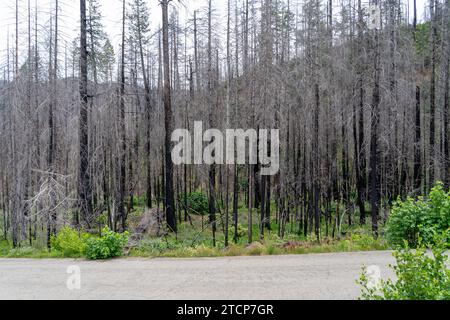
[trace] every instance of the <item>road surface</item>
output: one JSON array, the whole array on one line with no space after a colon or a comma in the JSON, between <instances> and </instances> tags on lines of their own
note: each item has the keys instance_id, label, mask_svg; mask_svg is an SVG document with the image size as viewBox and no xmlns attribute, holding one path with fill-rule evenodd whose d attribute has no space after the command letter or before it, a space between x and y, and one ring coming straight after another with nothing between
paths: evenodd
<instances>
[{"instance_id":1,"label":"road surface","mask_svg":"<svg viewBox=\"0 0 450 320\"><path fill-rule=\"evenodd\" d=\"M360 295L360 289L355 281L359 278L361 267L375 265L379 267L383 278L393 277L393 273L387 266L395 262L391 252L363 252L361 253L341 253L306 255L222 258L182 259L124 259L102 262L95 262L80 260L40 260L18 259L0 259L0 299L76 300L97 299L135 299L192 300L203 299L226 300L235 299L262 300L267 299L271 300L284 299L288 300L309 299L344 300L355 299Z\"/></svg>"}]
</instances>

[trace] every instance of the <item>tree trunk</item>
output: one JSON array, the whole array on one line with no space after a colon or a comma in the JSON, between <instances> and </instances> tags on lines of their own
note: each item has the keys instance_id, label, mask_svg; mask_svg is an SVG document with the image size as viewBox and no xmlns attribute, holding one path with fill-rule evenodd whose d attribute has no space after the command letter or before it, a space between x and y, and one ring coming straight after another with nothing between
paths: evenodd
<instances>
[{"instance_id":1,"label":"tree trunk","mask_svg":"<svg viewBox=\"0 0 450 320\"><path fill-rule=\"evenodd\" d=\"M177 223L175 213L174 188L173 183L173 164L171 156L172 144L171 137L173 129L173 117L171 95L170 65L169 44L168 6L169 0L161 0L162 9L163 33L163 49L164 71L164 90L163 94L165 118L165 200L167 225L171 232L177 233Z\"/></svg>"},{"instance_id":2,"label":"tree trunk","mask_svg":"<svg viewBox=\"0 0 450 320\"><path fill-rule=\"evenodd\" d=\"M214 118L213 101L212 97L213 93L213 84L212 55L212 0L209 0L208 17L208 47L207 51L208 67L208 84L207 91L209 114L209 119L210 127L214 128L215 123ZM215 192L216 178L216 173L215 166L214 164L210 166L209 177L209 221L211 225L212 229L213 239L213 246L217 245L216 244L216 196Z\"/></svg>"},{"instance_id":3,"label":"tree trunk","mask_svg":"<svg viewBox=\"0 0 450 320\"><path fill-rule=\"evenodd\" d=\"M319 123L320 101L320 96L319 85L317 82L314 86L315 98L315 108L313 116L313 126L314 134L313 141L313 155L314 159L313 170L313 206L314 212L315 232L316 238L319 243L320 241L320 209L319 205L320 199L320 186L319 175L320 171L319 164L320 155L319 154L320 150L319 145Z\"/></svg>"},{"instance_id":4,"label":"tree trunk","mask_svg":"<svg viewBox=\"0 0 450 320\"><path fill-rule=\"evenodd\" d=\"M379 39L379 32L377 28L374 32L374 53L373 57L374 61L374 85L371 109L371 133L370 156L370 198L372 214L372 228L374 236L378 238L378 221L381 197L380 175L379 171L380 159L379 141L380 105L380 62ZM378 5L377 0L375 5Z\"/></svg>"},{"instance_id":5,"label":"tree trunk","mask_svg":"<svg viewBox=\"0 0 450 320\"><path fill-rule=\"evenodd\" d=\"M429 148L430 148L429 171L429 181L428 186L432 187L435 181L435 165L436 161L435 156L435 147L436 133L435 129L436 123L435 115L436 109L435 103L436 99L436 71L437 55L436 51L437 41L437 26L435 4L435 0L430 0L431 22L431 68L430 91L430 142Z\"/></svg>"},{"instance_id":6,"label":"tree trunk","mask_svg":"<svg viewBox=\"0 0 450 320\"><path fill-rule=\"evenodd\" d=\"M421 90L418 85L416 88L416 94L415 117L415 135L414 158L414 184L417 194L420 194L422 183L422 158L421 154L422 146L421 121Z\"/></svg>"},{"instance_id":7,"label":"tree trunk","mask_svg":"<svg viewBox=\"0 0 450 320\"><path fill-rule=\"evenodd\" d=\"M443 163L442 167L444 172L443 173L443 178L445 187L447 190L450 186L450 170L449 139L449 118L450 82L450 25L449 21L450 17L450 1L447 0L445 5L444 24L445 22L444 28L445 32L443 42L444 40L444 54L443 58L444 88L444 93L443 114L444 112L443 122L444 138L443 136L444 152Z\"/></svg>"},{"instance_id":8,"label":"tree trunk","mask_svg":"<svg viewBox=\"0 0 450 320\"><path fill-rule=\"evenodd\" d=\"M360 225L366 225L366 212L365 208L366 190L366 183L367 179L366 172L366 159L365 146L364 110L364 100L365 92L363 80L363 67L364 63L363 59L363 38L364 34L363 29L363 15L361 3L361 0L358 0L358 65L358 110L358 133L359 131L358 140L355 131L355 147L357 146L356 158L357 160L356 168L357 174L357 201L360 213Z\"/></svg>"},{"instance_id":9,"label":"tree trunk","mask_svg":"<svg viewBox=\"0 0 450 320\"><path fill-rule=\"evenodd\" d=\"M89 169L89 154L88 121L88 96L87 57L88 57L87 50L86 27L86 0L80 0L80 21L81 25L80 42L80 108L79 133L79 154L80 158L78 190L79 202L79 207L82 219L89 225L92 214L91 191L91 185ZM79 227L79 219L77 215L75 218L75 224Z\"/></svg>"},{"instance_id":10,"label":"tree trunk","mask_svg":"<svg viewBox=\"0 0 450 320\"><path fill-rule=\"evenodd\" d=\"M119 165L120 169L119 183L118 216L121 222L121 227L122 231L126 231L125 192L126 194L126 155L127 151L126 142L126 135L125 112L125 35L126 13L126 2L127 1L123 0L123 4L122 31L122 40L120 74L120 91L119 96L120 102L119 117L120 139L120 146Z\"/></svg>"}]
</instances>

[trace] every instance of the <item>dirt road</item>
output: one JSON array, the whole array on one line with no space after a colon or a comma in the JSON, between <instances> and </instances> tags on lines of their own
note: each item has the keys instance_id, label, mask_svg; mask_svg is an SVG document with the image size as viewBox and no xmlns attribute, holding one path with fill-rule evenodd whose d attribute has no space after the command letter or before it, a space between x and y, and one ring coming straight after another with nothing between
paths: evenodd
<instances>
[{"instance_id":1,"label":"dirt road","mask_svg":"<svg viewBox=\"0 0 450 320\"><path fill-rule=\"evenodd\" d=\"M392 277L393 273L387 266L395 262L390 252L363 252L361 253L345 253L287 256L247 257L205 259L124 259L102 262L95 262L80 260L56 260L0 259L0 299L170 299L217 299L221 300L236 299L262 300L267 299L355 299L359 296L360 288L355 282L359 277L363 265L369 266L374 265L379 267L383 278Z\"/></svg>"}]
</instances>

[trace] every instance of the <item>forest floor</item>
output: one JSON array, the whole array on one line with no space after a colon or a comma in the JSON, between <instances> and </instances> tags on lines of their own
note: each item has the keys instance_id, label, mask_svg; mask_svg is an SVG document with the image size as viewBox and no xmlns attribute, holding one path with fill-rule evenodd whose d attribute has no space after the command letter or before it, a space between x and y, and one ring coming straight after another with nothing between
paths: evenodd
<instances>
[{"instance_id":1,"label":"forest floor","mask_svg":"<svg viewBox=\"0 0 450 320\"><path fill-rule=\"evenodd\" d=\"M312 232L305 236L299 229L300 227L297 222L291 221L285 227L284 237L280 237L280 227L275 218L271 223L271 230L265 230L263 240L261 236L258 211L254 209L253 220L253 233L252 240L249 245L247 212L245 208L240 208L238 231L238 240L234 241L234 226L231 220L229 224L229 246L225 247L224 217L218 214L217 227L214 246L212 231L207 216L191 215L191 223L187 222L180 223L177 235L170 234L161 236L162 230L154 226L154 210L145 211L142 206L137 206L129 217L130 243L125 253L125 257L136 258L183 258L257 256L345 252L380 251L391 249L384 238L374 239L371 234L370 225L361 226L357 224L342 223L340 227L323 224L320 244ZM19 248L13 249L10 242L0 240L0 257L9 258L64 258L57 252L47 250L45 232L40 232L31 246L25 243ZM103 223L99 223L98 229L102 229ZM145 229L144 235L139 233ZM70 258L78 258L78 256L70 256Z\"/></svg>"},{"instance_id":2,"label":"forest floor","mask_svg":"<svg viewBox=\"0 0 450 320\"><path fill-rule=\"evenodd\" d=\"M287 232L283 237L279 237L275 223L273 231L265 231L264 239L260 238L258 225L254 225L253 241L249 244L246 230L240 225L239 229L243 231L235 243L232 231L230 230L228 247L225 247L224 234L220 229L216 233L216 243L214 247L210 228L203 230L183 223L177 235L157 236L153 234L146 234L137 238L132 231L129 246L125 249L124 256L131 258L198 258L219 257L264 256L310 254L348 252L382 251L391 249L384 238L374 239L367 227L356 226L343 230L341 235L333 237L324 235L319 244L313 234L306 237L295 232ZM7 258L34 258L38 259L53 258L83 258L77 255L65 256L55 251L48 251L44 239L39 238L30 246L26 244L18 248L13 249L10 241L0 240L0 257Z\"/></svg>"},{"instance_id":3,"label":"forest floor","mask_svg":"<svg viewBox=\"0 0 450 320\"><path fill-rule=\"evenodd\" d=\"M284 299L299 300L303 299L350 300L357 299L360 295L360 287L356 282L362 271L362 267L374 265L380 267L382 278L391 278L395 275L388 266L396 263L390 251L342 253L279 256L190 259L119 259L101 262L67 259L36 260L32 259L0 259L0 299L146 299L176 299L187 300L196 299L243 300L247 299L258 300ZM72 266L78 267L81 283L80 289L69 290L67 285L70 275L67 269Z\"/></svg>"}]
</instances>

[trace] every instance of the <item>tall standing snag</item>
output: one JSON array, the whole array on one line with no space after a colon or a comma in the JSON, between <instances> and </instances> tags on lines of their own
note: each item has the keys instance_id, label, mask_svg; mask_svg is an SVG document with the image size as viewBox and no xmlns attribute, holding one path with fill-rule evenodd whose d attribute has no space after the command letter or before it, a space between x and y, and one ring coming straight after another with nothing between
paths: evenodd
<instances>
[{"instance_id":1,"label":"tall standing snag","mask_svg":"<svg viewBox=\"0 0 450 320\"><path fill-rule=\"evenodd\" d=\"M173 117L171 97L170 65L168 19L168 5L171 0L161 0L163 25L163 52L164 74L164 86L163 95L165 119L165 166L166 164L165 173L165 202L167 225L172 232L177 232L177 223L175 213L174 188L173 187L173 165L171 155L172 144L171 137L173 129Z\"/></svg>"},{"instance_id":2,"label":"tall standing snag","mask_svg":"<svg viewBox=\"0 0 450 320\"><path fill-rule=\"evenodd\" d=\"M122 33L122 42L120 81L120 108L119 112L120 120L120 140L121 138L120 147L120 175L119 179L120 183L119 188L119 195L118 214L121 220L122 230L126 229L125 195L126 177L126 136L125 113L125 45L125 34L126 12L126 2L127 1L123 0L123 10Z\"/></svg>"},{"instance_id":3,"label":"tall standing snag","mask_svg":"<svg viewBox=\"0 0 450 320\"><path fill-rule=\"evenodd\" d=\"M436 138L436 72L437 50L437 36L436 6L435 0L430 0L431 26L431 66L430 89L430 132L429 139L430 139L429 146L430 150L429 161L429 181L428 186L430 187L434 184L435 178L435 169L436 157L435 159L436 152L435 148Z\"/></svg>"},{"instance_id":4,"label":"tall standing snag","mask_svg":"<svg viewBox=\"0 0 450 320\"><path fill-rule=\"evenodd\" d=\"M358 59L357 68L358 98L358 134L356 131L356 114L355 117L355 147L358 152L355 152L356 166L355 164L357 180L357 201L360 212L360 225L366 225L366 219L365 204L366 196L366 184L367 180L366 167L366 148L364 143L365 139L364 129L365 131L364 118L364 99L365 95L363 67L364 64L363 51L364 32L363 27L364 21L361 0L358 0Z\"/></svg>"},{"instance_id":5,"label":"tall standing snag","mask_svg":"<svg viewBox=\"0 0 450 320\"><path fill-rule=\"evenodd\" d=\"M207 99L209 111L209 122L211 127L214 127L214 123L213 98L213 91L212 84L213 80L212 69L212 2L213 1L209 0L208 4L208 43L207 54L208 58L207 67L208 78L207 83ZM209 175L209 221L212 227L213 239L213 246L217 245L216 244L216 230L217 226L216 217L216 197L215 193L216 179L216 169L214 164L210 166Z\"/></svg>"},{"instance_id":6,"label":"tall standing snag","mask_svg":"<svg viewBox=\"0 0 450 320\"><path fill-rule=\"evenodd\" d=\"M381 72L380 65L380 41L377 27L374 31L374 51L373 55L374 67L374 86L372 98L371 113L371 131L370 154L370 201L372 213L372 227L374 236L378 238L378 220L380 208L381 196L380 175L379 168L380 160L379 139L380 117L380 76ZM373 3L378 7L378 0Z\"/></svg>"},{"instance_id":7,"label":"tall standing snag","mask_svg":"<svg viewBox=\"0 0 450 320\"><path fill-rule=\"evenodd\" d=\"M446 0L445 4L444 15L444 20L446 23L444 26L444 35L443 44L444 42L443 65L444 98L443 107L443 145L444 152L442 169L443 167L443 178L446 189L450 186L450 170L449 166L450 162L449 137L449 117L450 95L450 20L450 1Z\"/></svg>"},{"instance_id":8,"label":"tall standing snag","mask_svg":"<svg viewBox=\"0 0 450 320\"><path fill-rule=\"evenodd\" d=\"M82 219L89 224L89 220L92 214L91 193L89 166L88 125L88 69L87 60L88 56L87 49L87 40L86 36L87 32L86 19L86 0L80 0L80 22L81 26L80 41L80 78L79 82L80 96L79 140L79 178L78 185L79 207ZM76 215L74 224L79 225L80 221L80 217Z\"/></svg>"}]
</instances>

